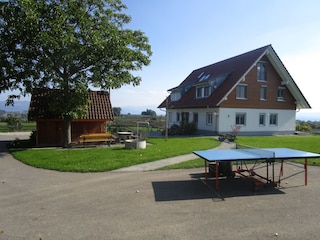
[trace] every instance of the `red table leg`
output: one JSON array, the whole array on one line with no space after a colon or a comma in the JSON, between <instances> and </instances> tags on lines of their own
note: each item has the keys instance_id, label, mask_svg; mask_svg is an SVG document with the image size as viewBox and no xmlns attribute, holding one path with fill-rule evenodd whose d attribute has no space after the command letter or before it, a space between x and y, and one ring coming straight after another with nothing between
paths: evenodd
<instances>
[{"instance_id":1,"label":"red table leg","mask_svg":"<svg viewBox=\"0 0 320 240\"><path fill-rule=\"evenodd\" d=\"M204 160L205 176L206 181L208 177L208 168L207 170L208 165L206 160Z\"/></svg>"},{"instance_id":2,"label":"red table leg","mask_svg":"<svg viewBox=\"0 0 320 240\"><path fill-rule=\"evenodd\" d=\"M307 182L308 175L307 162L307 158L305 158L304 166L305 170L305 185L307 185L308 181Z\"/></svg>"}]
</instances>

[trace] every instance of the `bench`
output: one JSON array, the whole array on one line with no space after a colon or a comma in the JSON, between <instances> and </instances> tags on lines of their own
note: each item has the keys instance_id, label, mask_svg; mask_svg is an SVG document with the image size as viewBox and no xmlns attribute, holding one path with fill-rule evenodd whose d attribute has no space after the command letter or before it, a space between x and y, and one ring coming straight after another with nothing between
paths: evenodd
<instances>
[{"instance_id":1,"label":"bench","mask_svg":"<svg viewBox=\"0 0 320 240\"><path fill-rule=\"evenodd\" d=\"M110 144L115 142L114 137L114 135L110 133L93 133L91 134L84 134L80 136L80 138L79 143L83 143L83 144L87 143L91 143L104 142L108 144L110 147Z\"/></svg>"},{"instance_id":2,"label":"bench","mask_svg":"<svg viewBox=\"0 0 320 240\"><path fill-rule=\"evenodd\" d=\"M221 142L225 142L223 141L227 140L227 142L234 142L236 140L236 136L234 134L230 134L222 135L220 134L218 138L218 140Z\"/></svg>"}]
</instances>

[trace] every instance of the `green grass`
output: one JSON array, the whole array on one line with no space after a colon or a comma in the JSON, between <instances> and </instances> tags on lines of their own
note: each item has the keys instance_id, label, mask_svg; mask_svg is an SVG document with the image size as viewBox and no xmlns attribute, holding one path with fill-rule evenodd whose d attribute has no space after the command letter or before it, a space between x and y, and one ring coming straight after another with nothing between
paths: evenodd
<instances>
[{"instance_id":1,"label":"green grass","mask_svg":"<svg viewBox=\"0 0 320 240\"><path fill-rule=\"evenodd\" d=\"M276 147L280 148L283 147L295 149L305 151L320 153L320 135L316 135L300 136L296 135L298 136L277 136L255 137L238 137L236 142L240 144L241 144L262 148L262 147L267 148L271 148Z\"/></svg>"},{"instance_id":2,"label":"green grass","mask_svg":"<svg viewBox=\"0 0 320 240\"><path fill-rule=\"evenodd\" d=\"M148 139L149 144L146 149L138 149L128 150L123 147L99 148L58 149L40 149L12 150L11 152L14 157L24 163L35 167L60 171L77 172L99 172L108 171L120 168L147 162L151 162L157 160L179 155L191 153L194 150L202 150L216 147L221 143L212 138L170 138L167 140L166 139L154 139Z\"/></svg>"},{"instance_id":3,"label":"green grass","mask_svg":"<svg viewBox=\"0 0 320 240\"><path fill-rule=\"evenodd\" d=\"M21 130L20 128L19 132L30 132L36 129L36 123L34 122L22 122L21 125ZM10 129L7 124L6 122L0 122L0 132L14 132L14 130Z\"/></svg>"},{"instance_id":4,"label":"green grass","mask_svg":"<svg viewBox=\"0 0 320 240\"><path fill-rule=\"evenodd\" d=\"M312 152L320 154L320 135L311 135L309 136L269 136L247 137L241 137L243 136L237 137L236 142L240 144L256 147L263 148L278 148L283 147L295 149L305 151ZM185 162L164 167L159 170L180 169L202 167L204 166L203 160L199 158L199 159L192 160ZM313 165L320 166L320 159L318 158L309 160L309 165ZM296 160L296 162L304 163L304 160Z\"/></svg>"}]
</instances>

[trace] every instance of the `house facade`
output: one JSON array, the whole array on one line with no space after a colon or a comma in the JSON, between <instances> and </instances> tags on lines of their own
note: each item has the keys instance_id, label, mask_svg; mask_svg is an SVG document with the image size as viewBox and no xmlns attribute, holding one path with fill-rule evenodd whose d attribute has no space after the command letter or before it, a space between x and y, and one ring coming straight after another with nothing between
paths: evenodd
<instances>
[{"instance_id":1,"label":"house facade","mask_svg":"<svg viewBox=\"0 0 320 240\"><path fill-rule=\"evenodd\" d=\"M28 121L36 121L36 146L62 146L63 144L64 123L61 116L57 116L48 110L48 97L51 90L42 90L32 95L28 113ZM89 91L89 103L86 116L82 119L78 119L71 122L71 142L79 142L81 134L100 133L105 133L107 123L114 119L109 93L105 91Z\"/></svg>"},{"instance_id":2,"label":"house facade","mask_svg":"<svg viewBox=\"0 0 320 240\"><path fill-rule=\"evenodd\" d=\"M260 135L293 134L295 130L296 112L300 109L304 109L311 108L309 104L270 44L264 47L194 70L180 85L169 90L170 96L159 105L159 108L166 108L167 114L167 122L169 128L175 124L180 125L184 123L195 123L199 133L212 134L221 134L230 133L235 126L240 126L240 135Z\"/></svg>"}]
</instances>

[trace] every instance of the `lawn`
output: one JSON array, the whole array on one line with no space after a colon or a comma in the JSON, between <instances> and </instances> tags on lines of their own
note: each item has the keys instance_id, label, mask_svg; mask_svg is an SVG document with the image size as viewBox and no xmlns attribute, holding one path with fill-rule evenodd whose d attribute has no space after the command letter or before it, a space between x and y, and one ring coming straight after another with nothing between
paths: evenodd
<instances>
[{"instance_id":1,"label":"lawn","mask_svg":"<svg viewBox=\"0 0 320 240\"><path fill-rule=\"evenodd\" d=\"M99 148L58 149L38 149L12 150L12 155L17 159L27 164L35 167L60 171L79 172L99 172L108 171L137 164L154 161L174 156L190 153L195 150L203 150L213 148L221 144L216 139L209 138L170 138L167 140L160 138L148 139L148 145L146 149L140 149L128 150L123 147ZM314 135L312 136L281 136L259 137L238 137L236 142L242 144L257 147L284 147L313 152L320 153L320 135ZM161 169L178 169L203 167L203 160L201 158L165 167ZM320 159L312 159L308 164L320 166Z\"/></svg>"},{"instance_id":2,"label":"lawn","mask_svg":"<svg viewBox=\"0 0 320 240\"><path fill-rule=\"evenodd\" d=\"M36 129L36 123L34 122L24 122L24 120L21 124L21 129L18 131L25 132L30 132ZM12 132L16 131L8 127L8 124L5 122L0 122L0 132Z\"/></svg>"},{"instance_id":3,"label":"lawn","mask_svg":"<svg viewBox=\"0 0 320 240\"><path fill-rule=\"evenodd\" d=\"M269 136L247 137L241 136L237 138L236 142L240 144L262 148L278 148L283 147L295 149L305 151L312 152L320 154L320 135L311 135L309 136ZM190 168L203 167L204 164L202 159L198 159L192 160L185 162L168 166L161 168L161 170L178 169ZM309 161L309 165L315 165L320 166L320 159L313 159ZM304 160L296 160L296 162L304 163Z\"/></svg>"},{"instance_id":4,"label":"lawn","mask_svg":"<svg viewBox=\"0 0 320 240\"><path fill-rule=\"evenodd\" d=\"M162 138L156 138L148 139L148 144L146 149L140 149L126 150L123 146L106 148L85 148L63 149L39 149L11 150L11 154L17 159L24 163L35 167L60 171L79 172L100 172L107 171L142 163L149 162L170 157L184 154L188 154L195 150L201 150L213 148L221 143L211 137L206 138L170 138L166 140Z\"/></svg>"}]
</instances>

